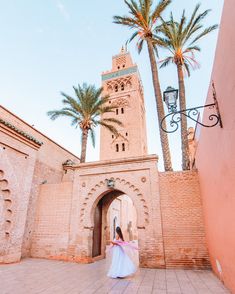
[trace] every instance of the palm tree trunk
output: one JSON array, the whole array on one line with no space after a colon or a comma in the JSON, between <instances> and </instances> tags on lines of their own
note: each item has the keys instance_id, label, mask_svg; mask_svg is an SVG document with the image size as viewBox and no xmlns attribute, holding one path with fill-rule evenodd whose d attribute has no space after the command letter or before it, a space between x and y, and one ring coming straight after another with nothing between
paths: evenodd
<instances>
[{"instance_id":1,"label":"palm tree trunk","mask_svg":"<svg viewBox=\"0 0 235 294\"><path fill-rule=\"evenodd\" d=\"M181 139L182 159L182 169L185 170L189 170L190 168L189 152L188 137L187 121L187 117L185 115L181 115ZM186 108L186 104L185 89L184 80L183 69L181 64L177 64L178 77L179 89L180 110L185 110Z\"/></svg>"},{"instance_id":2,"label":"palm tree trunk","mask_svg":"<svg viewBox=\"0 0 235 294\"><path fill-rule=\"evenodd\" d=\"M87 143L88 133L88 129L83 129L82 132L82 142L81 155L80 162L83 163L85 162L86 158L86 153Z\"/></svg>"},{"instance_id":3,"label":"palm tree trunk","mask_svg":"<svg viewBox=\"0 0 235 294\"><path fill-rule=\"evenodd\" d=\"M162 97L160 85L159 81L158 72L156 61L154 53L154 49L151 40L147 40L148 51L149 55L152 73L152 77L154 89L156 104L157 111L158 115L158 119L160 135L161 144L162 148L164 165L165 171L172 171L171 157L167 133L166 133L162 130L160 126L162 120L165 115ZM163 127L166 128L166 124L164 121Z\"/></svg>"}]
</instances>

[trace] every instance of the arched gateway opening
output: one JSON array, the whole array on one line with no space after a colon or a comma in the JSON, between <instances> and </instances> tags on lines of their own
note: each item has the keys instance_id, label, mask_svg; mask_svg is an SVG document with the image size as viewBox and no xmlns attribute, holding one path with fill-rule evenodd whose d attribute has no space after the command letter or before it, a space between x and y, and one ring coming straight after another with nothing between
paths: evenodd
<instances>
[{"instance_id":1,"label":"arched gateway opening","mask_svg":"<svg viewBox=\"0 0 235 294\"><path fill-rule=\"evenodd\" d=\"M133 202L130 197L123 192L119 190L112 190L104 194L98 202L94 210L94 223L92 241L92 256L94 260L106 257L105 254L106 247L109 243L115 236L115 230L117 226L121 226L125 241L130 241L137 242L138 238L137 225L137 213Z\"/></svg>"},{"instance_id":2,"label":"arched gateway opening","mask_svg":"<svg viewBox=\"0 0 235 294\"><path fill-rule=\"evenodd\" d=\"M81 187L79 217L80 224L78 234L76 237L79 241L78 245L75 245L78 253L76 259L80 262L93 262L100 258L104 258L107 241L113 238L113 231L118 222L114 215L108 220L109 210L114 200L125 195L130 198L136 211L136 236L138 236L139 258L139 263L141 267L162 267L165 265L163 249L162 229L160 215L160 203L157 182L147 179L147 170L151 175L151 168L149 168L149 162L146 163L141 161L140 171L137 165L133 167L133 162L129 166L126 162L124 167L119 165L111 166L102 163L103 173L97 173L97 166L93 167L89 165L84 167L84 171L80 171ZM131 219L124 227L124 232L135 226ZM153 178L156 178L155 169L155 157L153 163ZM119 172L113 172L117 169L125 171Z\"/></svg>"}]
</instances>

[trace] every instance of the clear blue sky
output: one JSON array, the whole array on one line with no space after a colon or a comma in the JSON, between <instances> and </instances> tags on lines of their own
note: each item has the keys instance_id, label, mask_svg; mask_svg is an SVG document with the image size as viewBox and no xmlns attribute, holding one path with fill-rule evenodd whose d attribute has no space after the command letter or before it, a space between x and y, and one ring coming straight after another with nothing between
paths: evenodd
<instances>
[{"instance_id":1,"label":"clear blue sky","mask_svg":"<svg viewBox=\"0 0 235 294\"><path fill-rule=\"evenodd\" d=\"M61 119L52 122L46 115L47 110L61 108L61 99L60 90L73 95L72 86L84 82L101 85L101 72L111 69L112 55L119 53L121 47L130 36L130 32L127 28L121 27L112 23L112 15L124 15L127 11L123 0L95 0L91 1L71 0L49 0L45 1L19 0L1 1L0 26L0 103L7 108L69 150L80 156L80 134L78 130L71 128L69 120ZM213 33L200 43L203 52L197 55L202 68L193 72L191 78L186 80L187 107L204 104L207 93L212 67L218 31ZM139 56L134 43L128 47L134 60L138 64L144 87L147 118L148 149L150 154L157 153L160 157L159 167L162 171L162 161L150 68L146 48ZM201 10L211 7L212 11L207 19L206 23L211 24L219 23L223 4L223 0L208 0L202 2ZM167 17L172 10L177 17L185 7L186 14L190 15L198 0L174 0L165 15ZM177 77L175 67L171 65L168 69L160 70L161 87L163 91L169 84L177 88ZM173 157L174 168L179 170L181 162L179 133L170 136L171 149ZM90 145L88 151L88 161L99 160L99 137L97 132L97 139L95 151Z\"/></svg>"}]
</instances>

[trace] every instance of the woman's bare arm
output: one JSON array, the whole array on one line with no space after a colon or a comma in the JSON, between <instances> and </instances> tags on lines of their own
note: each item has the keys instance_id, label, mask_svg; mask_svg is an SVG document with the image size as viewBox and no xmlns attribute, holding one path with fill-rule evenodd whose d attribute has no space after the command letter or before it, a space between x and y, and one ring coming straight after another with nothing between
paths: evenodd
<instances>
[{"instance_id":1,"label":"woman's bare arm","mask_svg":"<svg viewBox=\"0 0 235 294\"><path fill-rule=\"evenodd\" d=\"M111 241L109 242L113 245L119 245L119 244L113 241Z\"/></svg>"}]
</instances>

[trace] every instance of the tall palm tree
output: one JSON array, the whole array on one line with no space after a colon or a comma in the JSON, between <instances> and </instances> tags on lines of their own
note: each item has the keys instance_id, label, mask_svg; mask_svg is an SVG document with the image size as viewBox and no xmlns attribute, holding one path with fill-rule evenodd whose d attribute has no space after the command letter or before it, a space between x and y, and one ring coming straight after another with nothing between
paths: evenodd
<instances>
[{"instance_id":1,"label":"tall palm tree","mask_svg":"<svg viewBox=\"0 0 235 294\"><path fill-rule=\"evenodd\" d=\"M204 28L202 21L208 14L210 10L206 10L200 14L198 11L201 4L197 4L189 20L187 21L184 10L179 22L175 21L172 13L171 12L170 20L166 22L163 20L162 28L158 28L156 36L156 42L162 44L170 53L170 55L160 62L162 68L172 63L176 64L178 76L179 92L180 110L186 109L186 102L184 78L184 73L190 76L190 68L194 69L199 67L199 65L195 58L194 52L200 51L200 47L198 45L198 41L207 35L219 26L215 25ZM190 168L189 159L189 152L187 130L187 117L181 114L181 137L182 159L182 169L186 170ZM159 31L163 32L163 37L159 37Z\"/></svg>"},{"instance_id":2,"label":"tall palm tree","mask_svg":"<svg viewBox=\"0 0 235 294\"><path fill-rule=\"evenodd\" d=\"M106 113L113 112L115 107L107 105L108 96L102 97L102 88L97 88L93 85L82 84L82 86L78 85L78 87L73 87L77 98L72 98L72 97L62 92L61 93L64 98L61 102L65 105L62 109L58 110L52 110L47 113L53 121L54 120L61 116L69 117L72 120L71 125L74 125L76 127L80 127L82 135L82 140L81 157L80 159L81 163L85 162L86 156L86 152L88 135L90 134L91 136L93 146L95 146L95 134L94 130L96 126L100 125L104 127L116 135L118 135L118 132L115 126L116 125L122 126L122 123L118 120L114 118L101 118L102 114Z\"/></svg>"},{"instance_id":3,"label":"tall palm tree","mask_svg":"<svg viewBox=\"0 0 235 294\"><path fill-rule=\"evenodd\" d=\"M137 44L139 53L141 52L144 43L148 44L147 45L150 61L152 73L152 77L155 95L156 105L158 116L161 143L163 155L164 165L166 171L171 171L172 169L171 158L167 134L160 128L160 124L164 116L165 116L161 90L160 85L156 60L154 52L158 53L157 52L157 46L160 45L156 42L153 43L153 33L158 24L158 20L159 20L162 13L167 7L171 2L171 0L160 0L155 7L152 0L123 0L129 9L129 15L121 17L122 16L113 16L114 23L123 25L135 30L129 41L131 41L136 38L138 38Z\"/></svg>"}]
</instances>

